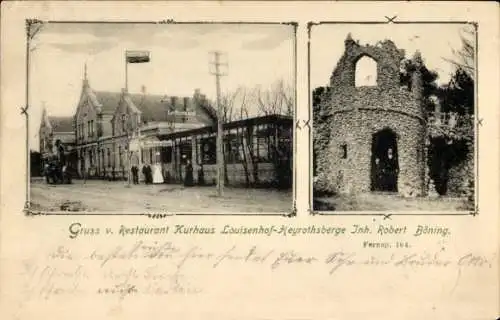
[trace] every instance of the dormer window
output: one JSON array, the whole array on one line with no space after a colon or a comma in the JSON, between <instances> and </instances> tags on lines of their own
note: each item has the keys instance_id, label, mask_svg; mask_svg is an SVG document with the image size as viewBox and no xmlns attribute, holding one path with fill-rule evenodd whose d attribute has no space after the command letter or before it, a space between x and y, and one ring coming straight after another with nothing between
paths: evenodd
<instances>
[{"instance_id":1,"label":"dormer window","mask_svg":"<svg viewBox=\"0 0 500 320\"><path fill-rule=\"evenodd\" d=\"M355 68L355 87L368 86L377 86L377 62L373 59L367 56L362 56L357 62Z\"/></svg>"}]
</instances>

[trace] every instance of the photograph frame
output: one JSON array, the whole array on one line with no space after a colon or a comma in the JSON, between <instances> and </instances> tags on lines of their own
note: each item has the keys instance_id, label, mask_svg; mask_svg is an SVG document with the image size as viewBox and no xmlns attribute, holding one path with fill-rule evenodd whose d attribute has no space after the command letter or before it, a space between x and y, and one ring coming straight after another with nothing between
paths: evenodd
<instances>
[{"instance_id":1,"label":"photograph frame","mask_svg":"<svg viewBox=\"0 0 500 320\"><path fill-rule=\"evenodd\" d=\"M307 75L308 107L308 133L309 151L308 155L309 161L308 202L308 212L310 216L378 216L383 217L383 220L389 219L394 216L478 216L479 210L479 132L482 125L483 119L479 117L478 83L479 69L478 65L479 55L479 23L476 21L467 21L461 20L453 21L431 20L397 20L398 16L384 16L384 19L371 21L344 21L340 20L310 21L307 24L307 66L308 70ZM474 28L474 60L475 68L474 72L476 80L474 83L474 112L473 119L474 141L474 188L473 203L474 209L461 211L449 212L402 211L396 212L360 211L361 210L345 211L327 211L314 209L314 190L313 185L314 155L313 130L314 126L313 107L313 98L311 82L311 36L313 27L317 26L326 25L386 25L389 24L453 24L472 25Z\"/></svg>"},{"instance_id":2,"label":"photograph frame","mask_svg":"<svg viewBox=\"0 0 500 320\"><path fill-rule=\"evenodd\" d=\"M29 18L25 20L26 34L26 55L25 60L26 72L25 95L25 105L20 108L20 115L25 117L26 140L25 145L26 150L25 195L25 200L22 212L28 217L39 216L144 216L153 219L159 219L176 216L240 216L277 217L292 218L297 216L297 190L296 186L297 170L296 156L298 151L297 142L298 117L297 88L298 84L297 73L298 64L297 51L298 44L297 39L298 22L292 21L278 21L274 22L264 21L197 20L177 20L173 19L155 20L132 20L124 21L102 20L43 20L36 18ZM29 111L31 58L30 60L31 41L38 30L32 34L32 27L41 24L104 24L125 25L130 24L153 25L198 25L203 24L244 25L277 25L289 26L293 28L293 47L292 72L293 78L291 82L293 89L293 113L291 126L292 138L292 183L290 211L276 212L242 212L238 213L232 212L225 213L217 212L167 212L163 211L139 212L110 211L104 212L78 211L74 212L62 211L47 211L37 210L32 207L31 194L31 163L29 129L30 119Z\"/></svg>"}]
</instances>

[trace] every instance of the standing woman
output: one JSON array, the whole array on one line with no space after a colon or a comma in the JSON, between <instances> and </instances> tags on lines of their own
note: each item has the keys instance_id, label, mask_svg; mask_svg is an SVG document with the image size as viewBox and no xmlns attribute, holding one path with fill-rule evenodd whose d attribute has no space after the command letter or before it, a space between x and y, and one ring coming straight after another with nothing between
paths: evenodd
<instances>
[{"instance_id":1,"label":"standing woman","mask_svg":"<svg viewBox=\"0 0 500 320\"><path fill-rule=\"evenodd\" d=\"M387 187L388 191L392 191L393 192L397 191L397 181L399 170L399 168L397 160L394 156L392 148L388 148L387 167L387 178L388 176Z\"/></svg>"},{"instance_id":2,"label":"standing woman","mask_svg":"<svg viewBox=\"0 0 500 320\"><path fill-rule=\"evenodd\" d=\"M186 171L185 179L184 184L185 186L190 187L194 185L193 171L193 167L190 160L187 160Z\"/></svg>"}]
</instances>

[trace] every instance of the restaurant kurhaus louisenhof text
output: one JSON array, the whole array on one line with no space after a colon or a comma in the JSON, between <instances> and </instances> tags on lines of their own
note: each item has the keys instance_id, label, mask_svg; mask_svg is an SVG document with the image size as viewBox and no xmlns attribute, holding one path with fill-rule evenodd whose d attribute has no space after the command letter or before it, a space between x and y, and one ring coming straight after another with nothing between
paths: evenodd
<instances>
[{"instance_id":1,"label":"restaurant kurhaus louisenhof text","mask_svg":"<svg viewBox=\"0 0 500 320\"><path fill-rule=\"evenodd\" d=\"M219 232L221 234L233 234L252 235L259 234L270 235L274 234L283 235L314 234L331 234L336 236L346 233L346 227L315 226L301 227L295 227L284 225L278 226L274 225L266 226L262 225L253 227L225 225ZM123 236L130 235L143 235L150 234L154 235L171 233L174 234L216 234L217 232L216 227L207 227L195 225L184 225L178 224L171 227L170 226L158 227L141 227L137 226L128 228L122 225L119 230L119 234Z\"/></svg>"}]
</instances>

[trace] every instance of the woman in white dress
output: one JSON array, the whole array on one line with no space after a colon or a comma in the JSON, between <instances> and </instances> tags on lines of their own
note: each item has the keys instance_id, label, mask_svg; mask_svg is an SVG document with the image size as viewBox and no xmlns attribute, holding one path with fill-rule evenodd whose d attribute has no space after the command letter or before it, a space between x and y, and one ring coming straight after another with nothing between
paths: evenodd
<instances>
[{"instance_id":1,"label":"woman in white dress","mask_svg":"<svg viewBox=\"0 0 500 320\"><path fill-rule=\"evenodd\" d=\"M160 184L164 182L164 181L160 164L154 164L153 167L153 183L156 184Z\"/></svg>"}]
</instances>

